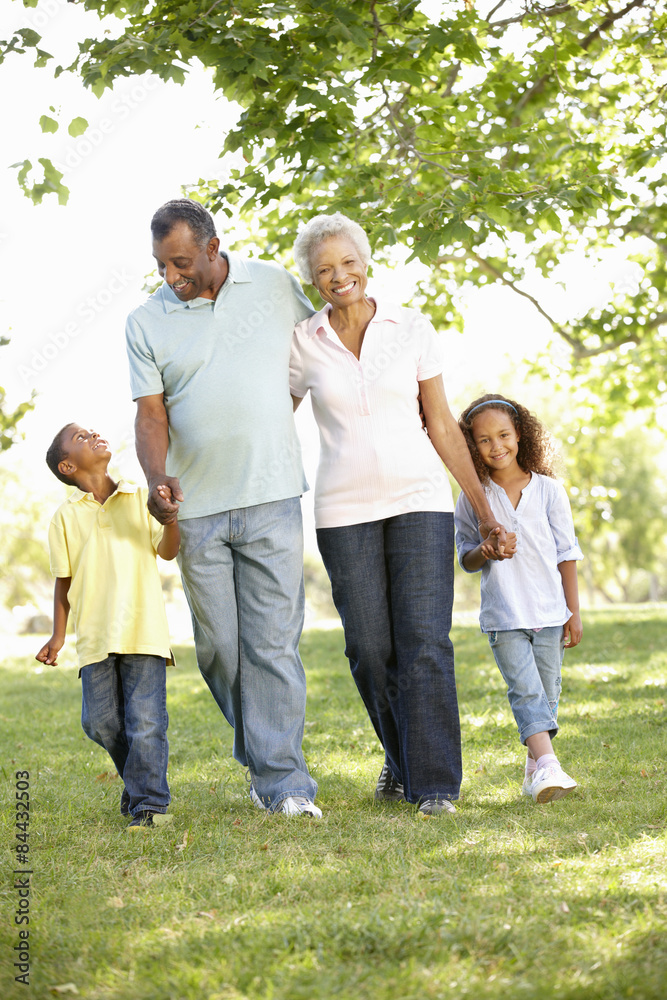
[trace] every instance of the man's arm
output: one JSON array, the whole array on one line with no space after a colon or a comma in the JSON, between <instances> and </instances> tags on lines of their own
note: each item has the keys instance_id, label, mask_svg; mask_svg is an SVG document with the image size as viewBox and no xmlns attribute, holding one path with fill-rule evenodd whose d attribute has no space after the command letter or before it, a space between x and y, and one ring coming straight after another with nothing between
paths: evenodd
<instances>
[{"instance_id":1,"label":"man's arm","mask_svg":"<svg viewBox=\"0 0 667 1000\"><path fill-rule=\"evenodd\" d=\"M67 623L70 608L68 594L71 582L71 577L60 577L55 580L54 597L53 634L49 640L36 655L37 660L49 665L55 665L57 661L57 655L65 641Z\"/></svg>"},{"instance_id":2,"label":"man's arm","mask_svg":"<svg viewBox=\"0 0 667 1000\"><path fill-rule=\"evenodd\" d=\"M441 375L419 382L425 422L429 437L439 456L462 488L475 513L482 538L493 538L494 548L501 556L504 552L506 543L505 529L495 518L476 472L464 437L448 406Z\"/></svg>"},{"instance_id":3,"label":"man's arm","mask_svg":"<svg viewBox=\"0 0 667 1000\"><path fill-rule=\"evenodd\" d=\"M169 437L169 428L163 393L138 398L135 425L135 439L137 456L146 477L149 491L148 508L151 514L163 525L176 520L180 502L184 499L177 477L167 477L165 471Z\"/></svg>"}]
</instances>

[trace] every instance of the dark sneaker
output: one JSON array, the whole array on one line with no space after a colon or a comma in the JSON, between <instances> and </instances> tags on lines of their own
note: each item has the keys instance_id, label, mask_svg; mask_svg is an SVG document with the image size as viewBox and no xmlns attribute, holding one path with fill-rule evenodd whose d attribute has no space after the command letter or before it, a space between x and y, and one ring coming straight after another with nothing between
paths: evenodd
<instances>
[{"instance_id":1,"label":"dark sneaker","mask_svg":"<svg viewBox=\"0 0 667 1000\"><path fill-rule=\"evenodd\" d=\"M128 791L124 786L122 793L120 803L120 812L122 816L130 816L129 810L130 798Z\"/></svg>"},{"instance_id":2,"label":"dark sneaker","mask_svg":"<svg viewBox=\"0 0 667 1000\"><path fill-rule=\"evenodd\" d=\"M396 779L385 761L378 779L374 795L375 801L404 801L404 789L403 784Z\"/></svg>"},{"instance_id":3,"label":"dark sneaker","mask_svg":"<svg viewBox=\"0 0 667 1000\"><path fill-rule=\"evenodd\" d=\"M455 814L457 810L454 805L450 800L437 798L435 799L425 799L421 801L418 807L418 811L423 815L430 816L444 813Z\"/></svg>"},{"instance_id":4,"label":"dark sneaker","mask_svg":"<svg viewBox=\"0 0 667 1000\"><path fill-rule=\"evenodd\" d=\"M138 813L133 817L127 828L128 832L133 832L168 825L173 821L173 816L146 810Z\"/></svg>"}]
</instances>

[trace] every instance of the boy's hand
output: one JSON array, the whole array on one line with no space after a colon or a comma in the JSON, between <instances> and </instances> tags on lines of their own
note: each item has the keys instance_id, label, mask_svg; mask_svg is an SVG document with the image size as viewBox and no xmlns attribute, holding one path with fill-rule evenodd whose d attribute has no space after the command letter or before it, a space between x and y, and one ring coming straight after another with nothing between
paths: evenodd
<instances>
[{"instance_id":1,"label":"boy's hand","mask_svg":"<svg viewBox=\"0 0 667 1000\"><path fill-rule=\"evenodd\" d=\"M583 635L583 626L579 612L575 612L567 622L563 626L564 643L566 648L572 648L580 643Z\"/></svg>"},{"instance_id":2,"label":"boy's hand","mask_svg":"<svg viewBox=\"0 0 667 1000\"><path fill-rule=\"evenodd\" d=\"M64 644L64 640L52 635L48 642L41 648L35 658L39 661L48 665L56 665L58 653Z\"/></svg>"},{"instance_id":3,"label":"boy's hand","mask_svg":"<svg viewBox=\"0 0 667 1000\"><path fill-rule=\"evenodd\" d=\"M174 477L162 476L159 480L149 483L149 494L147 505L150 513L162 524L171 523L177 519L180 502L184 499L178 478Z\"/></svg>"}]
</instances>

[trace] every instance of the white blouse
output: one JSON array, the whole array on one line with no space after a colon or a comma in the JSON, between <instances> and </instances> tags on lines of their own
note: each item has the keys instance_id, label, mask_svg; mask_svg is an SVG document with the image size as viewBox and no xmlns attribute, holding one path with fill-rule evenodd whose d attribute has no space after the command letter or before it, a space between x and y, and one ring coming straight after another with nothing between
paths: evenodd
<instances>
[{"instance_id":1,"label":"white blouse","mask_svg":"<svg viewBox=\"0 0 667 1000\"><path fill-rule=\"evenodd\" d=\"M295 326L290 361L290 392L300 398L311 390L314 413L320 432L320 456L315 493L315 518L318 529L374 521L413 511L453 511L451 488L446 470L422 426L418 404L419 382L440 375L443 369L443 344L430 322L417 311L387 303L378 303L375 315L367 327L359 359L343 345L329 321L330 305Z\"/></svg>"}]
</instances>

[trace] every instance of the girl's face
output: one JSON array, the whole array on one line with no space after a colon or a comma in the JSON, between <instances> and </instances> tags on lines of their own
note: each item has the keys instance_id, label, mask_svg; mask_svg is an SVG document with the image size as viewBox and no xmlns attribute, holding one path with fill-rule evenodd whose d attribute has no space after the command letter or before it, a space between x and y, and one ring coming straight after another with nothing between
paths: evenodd
<instances>
[{"instance_id":1,"label":"girl's face","mask_svg":"<svg viewBox=\"0 0 667 1000\"><path fill-rule=\"evenodd\" d=\"M504 409L488 409L473 418L472 429L472 435L479 453L484 463L492 473L512 469L517 463L517 458L520 436L516 430L509 414Z\"/></svg>"}]
</instances>

